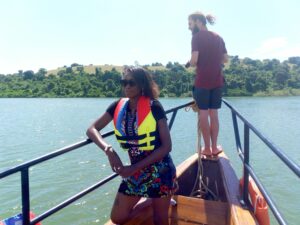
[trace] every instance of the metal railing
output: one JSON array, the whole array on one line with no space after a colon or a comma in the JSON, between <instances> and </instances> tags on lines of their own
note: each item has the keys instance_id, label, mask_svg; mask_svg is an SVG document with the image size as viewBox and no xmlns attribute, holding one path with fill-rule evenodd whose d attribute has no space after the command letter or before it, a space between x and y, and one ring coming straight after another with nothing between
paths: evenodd
<instances>
[{"instance_id":1,"label":"metal railing","mask_svg":"<svg viewBox=\"0 0 300 225\"><path fill-rule=\"evenodd\" d=\"M80 192L76 194L43 213L36 217L30 221L30 199L29 176L29 168L43 162L80 148L89 144L93 142L89 139L84 140L76 143L59 149L55 151L45 155L24 163L0 173L0 179L4 178L13 174L20 172L21 174L21 185L22 205L23 225L33 225L41 221L74 202L87 194L100 187L111 180L118 176L118 174L114 173L100 181ZM168 125L170 130L172 127L178 110L186 107L192 104L194 102L190 102L166 111L166 114L172 113L170 121ZM111 131L101 135L105 138L115 133Z\"/></svg>"},{"instance_id":2,"label":"metal railing","mask_svg":"<svg viewBox=\"0 0 300 225\"><path fill-rule=\"evenodd\" d=\"M250 138L249 135L250 129L258 137L281 159L283 163L299 177L300 177L300 168L296 163L289 159L287 155L279 148L277 147L267 138L252 125L233 107L224 99L222 100L231 111L237 151L243 163L244 169L244 180L243 201L249 205L248 190L248 179L250 174L265 198L272 212L279 223L280 224L287 224L274 202L258 178L250 164L249 159L250 152L249 145ZM93 191L118 176L116 172L93 185L67 199L50 209L36 217L31 222L29 217L30 209L30 201L29 178L29 168L43 162L80 148L93 142L88 139L85 140L65 147L40 157L24 163L0 173L0 179L7 177L18 172L21 172L21 185L22 203L23 225L33 225L41 221L67 206L89 193ZM172 127L178 110L184 108L193 104L195 102L191 101L191 102L178 106L166 111L167 114L172 113L172 115L168 125L170 130ZM244 147L242 147L240 139L237 118L239 118L244 124ZM113 134L113 130L102 135L104 138Z\"/></svg>"},{"instance_id":3,"label":"metal railing","mask_svg":"<svg viewBox=\"0 0 300 225\"><path fill-rule=\"evenodd\" d=\"M294 162L278 147L274 144L250 123L232 106L225 100L223 98L223 101L227 107L231 110L234 131L236 143L236 148L239 155L243 163L244 171L243 178L244 176L243 193L243 200L249 207L250 203L248 196L248 192L249 174L252 177L265 199L272 212L279 224L285 225L287 223L280 212L279 212L278 208L273 200L270 195L262 184L258 177L255 173L250 163L250 131L252 131L277 157L291 170L300 178L300 167ZM238 118L243 122L244 126L244 147L242 147L240 139L237 118Z\"/></svg>"}]
</instances>

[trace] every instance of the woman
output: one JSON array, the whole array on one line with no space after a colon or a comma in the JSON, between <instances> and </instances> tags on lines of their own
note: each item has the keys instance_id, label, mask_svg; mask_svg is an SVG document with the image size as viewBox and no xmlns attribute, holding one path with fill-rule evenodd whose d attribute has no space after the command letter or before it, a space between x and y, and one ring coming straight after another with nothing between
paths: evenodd
<instances>
[{"instance_id":1,"label":"woman","mask_svg":"<svg viewBox=\"0 0 300 225\"><path fill-rule=\"evenodd\" d=\"M151 198L153 210L153 223L163 225L168 224L168 211L171 195L175 192L177 187L176 176L176 170L169 154L172 146L170 135L164 110L160 103L157 99L158 95L158 88L149 73L142 68L135 67L125 68L124 76L121 82L122 87L126 97L112 103L101 117L93 123L87 131L87 136L98 146L104 151L107 156L111 166L112 170L122 176L122 181L115 199L111 214L111 219L113 223L120 224L126 222L135 204L143 197ZM124 165L111 145L106 142L98 131L104 128L112 119L114 123L115 135L122 148L127 151L132 165Z\"/></svg>"}]
</instances>

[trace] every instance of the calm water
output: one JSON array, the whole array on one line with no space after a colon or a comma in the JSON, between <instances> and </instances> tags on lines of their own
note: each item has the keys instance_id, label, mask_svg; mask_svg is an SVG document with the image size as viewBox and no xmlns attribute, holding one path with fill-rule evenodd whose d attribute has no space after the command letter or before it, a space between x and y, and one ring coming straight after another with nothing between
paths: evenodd
<instances>
[{"instance_id":1,"label":"calm water","mask_svg":"<svg viewBox=\"0 0 300 225\"><path fill-rule=\"evenodd\" d=\"M106 108L114 99L0 99L0 171L27 161L53 151L62 147L86 139L85 132L88 126L99 116L104 112ZM109 175L111 171L104 154L94 144L90 145L34 167L30 169L31 208L36 214L40 214L75 194ZM237 109L254 125L298 164L300 164L299 146L298 141L300 134L300 97L270 97L266 98L226 98ZM251 161L259 176L289 224L300 224L299 214L300 210L299 179L286 169L286 167L250 132ZM103 224L108 218L110 210L120 179L118 178L113 181L43 221L43 225L63 224L68 225ZM196 116L194 112L181 110L178 114L171 132L173 143L172 157L177 165L187 156L195 152L196 144ZM0 218L5 218L21 212L20 185L20 174L0 180ZM220 136L219 141L223 146L239 176L241 175L241 163L236 153L230 112L224 104L220 112ZM166 109L188 102L192 99L160 99ZM128 161L127 154L119 150L123 160ZM108 140L117 148L116 140L112 137ZM244 127L240 126L241 134ZM111 126L105 130L110 130Z\"/></svg>"}]
</instances>

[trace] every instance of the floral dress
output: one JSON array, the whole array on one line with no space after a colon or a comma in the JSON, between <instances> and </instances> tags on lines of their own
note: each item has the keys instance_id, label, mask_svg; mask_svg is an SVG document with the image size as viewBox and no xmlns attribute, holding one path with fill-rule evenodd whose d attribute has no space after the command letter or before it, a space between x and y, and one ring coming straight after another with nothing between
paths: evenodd
<instances>
[{"instance_id":1,"label":"floral dress","mask_svg":"<svg viewBox=\"0 0 300 225\"><path fill-rule=\"evenodd\" d=\"M126 195L153 198L158 198L171 195L177 190L176 169L174 165L170 155L168 153L162 160L149 165L146 167L138 171L134 174L126 178L123 178L118 191ZM128 136L136 136L137 132L136 116L136 112L132 113L128 107L122 121L122 128L124 132ZM130 147L128 151L129 157L132 165L142 160L148 156L160 146L159 134L157 134L158 142L159 143L153 151L143 151L136 147ZM161 105L158 100L152 100L151 110L156 121L160 119L166 118L165 113ZM107 111L113 117L115 108L116 108L118 101L111 104Z\"/></svg>"}]
</instances>

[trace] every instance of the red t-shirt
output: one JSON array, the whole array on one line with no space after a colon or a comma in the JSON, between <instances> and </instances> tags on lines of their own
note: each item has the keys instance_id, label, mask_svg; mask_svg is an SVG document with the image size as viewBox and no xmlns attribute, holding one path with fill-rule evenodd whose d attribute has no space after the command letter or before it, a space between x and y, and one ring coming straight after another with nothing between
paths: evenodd
<instances>
[{"instance_id":1,"label":"red t-shirt","mask_svg":"<svg viewBox=\"0 0 300 225\"><path fill-rule=\"evenodd\" d=\"M201 30L193 35L192 40L192 52L197 51L199 52L195 79L194 86L200 88L211 89L215 88L222 87L224 83L224 80L222 72L222 65L223 57L227 52L223 39L217 34L211 31Z\"/></svg>"}]
</instances>

